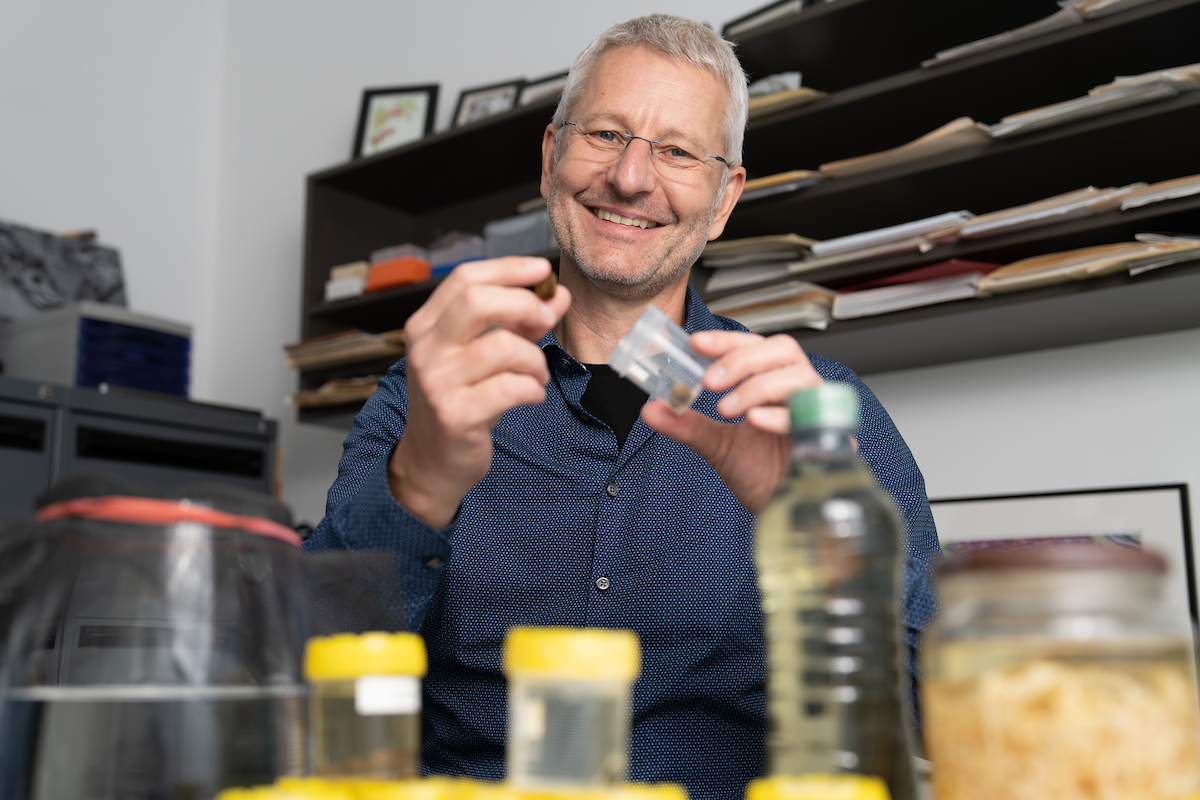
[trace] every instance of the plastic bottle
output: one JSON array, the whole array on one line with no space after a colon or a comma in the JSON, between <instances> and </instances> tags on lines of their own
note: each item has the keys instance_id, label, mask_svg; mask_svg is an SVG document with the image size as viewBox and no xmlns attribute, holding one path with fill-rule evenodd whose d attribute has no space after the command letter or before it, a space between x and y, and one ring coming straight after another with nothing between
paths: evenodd
<instances>
[{"instance_id":1,"label":"plastic bottle","mask_svg":"<svg viewBox=\"0 0 1200 800\"><path fill-rule=\"evenodd\" d=\"M768 656L768 698L767 775L783 777L822 774L857 773L883 777L894 800L910 800L915 792L906 710L900 698L896 616L901 534L895 509L857 457L852 436L857 425L858 401L852 386L828 383L791 397L793 449L787 473L771 503L759 517L755 538Z\"/></svg>"},{"instance_id":2,"label":"plastic bottle","mask_svg":"<svg viewBox=\"0 0 1200 800\"><path fill-rule=\"evenodd\" d=\"M413 633L375 633L347 634L314 638L307 643L304 667L310 686L310 727L311 773L327 777L416 778L419 772L421 678L426 672L426 652L421 638Z\"/></svg>"},{"instance_id":3,"label":"plastic bottle","mask_svg":"<svg viewBox=\"0 0 1200 800\"><path fill-rule=\"evenodd\" d=\"M625 630L515 627L508 632L504 647L504 670L509 682L509 713L507 758L508 782L517 787L548 787L561 788L614 785L625 781L628 746L631 685L640 671L640 651L636 634Z\"/></svg>"}]
</instances>

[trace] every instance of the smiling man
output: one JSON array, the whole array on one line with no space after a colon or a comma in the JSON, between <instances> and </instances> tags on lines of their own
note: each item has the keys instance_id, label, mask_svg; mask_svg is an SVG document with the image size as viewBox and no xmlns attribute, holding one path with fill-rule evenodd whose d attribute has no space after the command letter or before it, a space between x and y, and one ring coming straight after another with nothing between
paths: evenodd
<instances>
[{"instance_id":1,"label":"smiling man","mask_svg":"<svg viewBox=\"0 0 1200 800\"><path fill-rule=\"evenodd\" d=\"M542 144L542 189L562 251L559 291L545 302L526 289L547 276L551 265L543 259L511 258L465 264L454 271L406 323L410 354L389 371L354 423L322 523L307 548L389 549L401 558L401 592L411 626L425 637L430 657L423 714L424 770L499 779L503 775L506 710L499 649L506 629L516 624L612 627L636 630L643 650L642 674L634 688L629 771L632 780L683 782L696 799L741 797L746 782L760 772L765 720L762 624L752 552L753 515L770 499L785 468L789 444L786 400L792 393L830 378L854 383L861 399L860 453L906 517L909 539L903 603L912 641L934 612L927 571L938 547L920 473L885 410L849 369L808 354L790 336L760 337L708 311L687 280L706 242L720 236L744 185L741 150L747 107L746 79L729 44L701 24L656 14L619 25L599 37L577 60ZM651 303L686 327L697 350L715 359L694 408L679 416L603 366L616 344Z\"/></svg>"}]
</instances>

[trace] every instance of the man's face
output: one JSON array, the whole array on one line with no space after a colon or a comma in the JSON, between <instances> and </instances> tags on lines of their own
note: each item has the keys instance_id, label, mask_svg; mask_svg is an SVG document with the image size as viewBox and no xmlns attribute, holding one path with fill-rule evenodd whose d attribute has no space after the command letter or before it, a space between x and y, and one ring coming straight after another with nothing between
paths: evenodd
<instances>
[{"instance_id":1,"label":"man's face","mask_svg":"<svg viewBox=\"0 0 1200 800\"><path fill-rule=\"evenodd\" d=\"M648 299L684 279L707 241L719 236L739 196L745 175L743 168L728 168L708 155L725 156L722 127L729 96L722 81L708 70L674 63L643 48L618 48L603 55L595 66L592 85L571 111L571 120L584 130L610 130L677 145L700 157L701 164L693 170L672 170L655 159L648 143L637 138L613 161L598 164L564 143L556 151L555 128L548 128L543 143L542 189L565 260L599 288L625 299ZM719 204L716 199L728 172L730 180ZM558 136L576 136L569 125ZM634 220L636 224L621 223L620 218Z\"/></svg>"}]
</instances>

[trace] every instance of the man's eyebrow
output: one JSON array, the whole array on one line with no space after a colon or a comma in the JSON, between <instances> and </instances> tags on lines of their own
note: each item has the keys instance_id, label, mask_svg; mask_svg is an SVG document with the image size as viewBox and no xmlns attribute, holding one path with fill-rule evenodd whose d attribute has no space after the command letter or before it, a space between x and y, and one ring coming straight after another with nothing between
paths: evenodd
<instances>
[{"instance_id":1,"label":"man's eyebrow","mask_svg":"<svg viewBox=\"0 0 1200 800\"><path fill-rule=\"evenodd\" d=\"M706 145L693 135L675 128L668 128L662 133L655 136L654 140L669 144L681 142L688 145L692 149L706 149ZM580 121L589 126L599 124L619 127L634 135L642 135L638 132L633 130L621 120L620 115L613 112L598 112L581 118Z\"/></svg>"}]
</instances>

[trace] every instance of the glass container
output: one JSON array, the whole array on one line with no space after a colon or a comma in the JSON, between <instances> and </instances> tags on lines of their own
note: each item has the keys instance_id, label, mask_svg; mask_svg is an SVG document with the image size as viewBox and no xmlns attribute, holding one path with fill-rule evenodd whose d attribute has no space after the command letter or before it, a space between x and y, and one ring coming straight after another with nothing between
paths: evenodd
<instances>
[{"instance_id":1,"label":"glass container","mask_svg":"<svg viewBox=\"0 0 1200 800\"><path fill-rule=\"evenodd\" d=\"M330 777L415 778L419 773L421 692L420 679L426 672L426 654L422 639L415 634L371 632L360 634L344 634L310 639L305 652L305 676L311 686L309 699L311 770L314 775Z\"/></svg>"},{"instance_id":2,"label":"glass container","mask_svg":"<svg viewBox=\"0 0 1200 800\"><path fill-rule=\"evenodd\" d=\"M519 787L605 786L626 780L631 686L640 671L640 652L636 634L626 630L517 627L510 630L504 644L504 671L509 683L509 708L507 766L509 783Z\"/></svg>"},{"instance_id":3,"label":"glass container","mask_svg":"<svg viewBox=\"0 0 1200 800\"><path fill-rule=\"evenodd\" d=\"M8 800L136 800L210 797L225 787L263 783L304 769L304 688L300 668L303 619L297 607L299 536L279 520L211 507L222 502L106 495L71 498L42 505L28 543L37 556L22 564L0 561L0 574L16 566L27 580L6 633L0 686L0 796Z\"/></svg>"},{"instance_id":4,"label":"glass container","mask_svg":"<svg viewBox=\"0 0 1200 800\"><path fill-rule=\"evenodd\" d=\"M1197 704L1190 629L1166 613L1162 602L1164 559L1133 547L1096 545L1029 547L1000 551L984 550L944 564L938 576L944 614L927 636L924 648L924 726L937 800L997 800L1012 798L1182 800L1200 788L1200 709Z\"/></svg>"}]
</instances>

